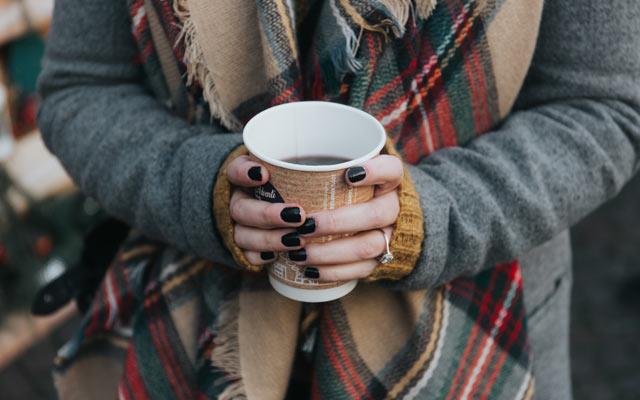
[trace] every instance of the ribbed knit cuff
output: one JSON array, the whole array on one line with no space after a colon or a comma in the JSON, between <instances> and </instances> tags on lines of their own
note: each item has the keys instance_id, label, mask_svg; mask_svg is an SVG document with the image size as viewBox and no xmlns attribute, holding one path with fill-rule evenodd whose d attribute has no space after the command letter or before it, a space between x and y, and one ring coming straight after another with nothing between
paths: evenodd
<instances>
[{"instance_id":1,"label":"ribbed knit cuff","mask_svg":"<svg viewBox=\"0 0 640 400\"><path fill-rule=\"evenodd\" d=\"M420 255L422 245L424 237L424 219L419 196L407 169L405 168L402 182L398 190L400 210L390 241L390 250L394 257L390 263L378 265L365 281L374 281L383 279L398 280L408 275L414 268ZM401 158L400 154L396 151L392 142L388 139L383 152Z\"/></svg>"},{"instance_id":2,"label":"ribbed knit cuff","mask_svg":"<svg viewBox=\"0 0 640 400\"><path fill-rule=\"evenodd\" d=\"M250 263L245 256L243 250L236 245L234 238L234 226L229 210L232 188L230 183L227 178L227 168L230 162L240 156L249 154L244 145L240 145L231 152L219 170L216 180L213 193L213 209L216 226L225 246L231 253L236 263L252 271L258 271L262 270L262 266L257 266Z\"/></svg>"}]
</instances>

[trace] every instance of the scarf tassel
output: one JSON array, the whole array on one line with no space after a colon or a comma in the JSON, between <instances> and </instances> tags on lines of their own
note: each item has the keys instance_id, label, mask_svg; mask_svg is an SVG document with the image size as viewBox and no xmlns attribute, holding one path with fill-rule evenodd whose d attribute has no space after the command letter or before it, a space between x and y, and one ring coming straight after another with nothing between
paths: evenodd
<instances>
[{"instance_id":1,"label":"scarf tassel","mask_svg":"<svg viewBox=\"0 0 640 400\"><path fill-rule=\"evenodd\" d=\"M194 21L191 17L188 5L188 0L178 0L174 2L174 11L182 23L181 31L176 44L183 41L185 50L183 62L187 65L187 86L191 86L195 82L199 83L202 88L204 97L209 107L212 118L218 118L222 125L232 130L238 131L242 131L242 125L238 119L230 111L225 108L217 91L212 74L207 65L201 44L197 37L196 29Z\"/></svg>"}]
</instances>

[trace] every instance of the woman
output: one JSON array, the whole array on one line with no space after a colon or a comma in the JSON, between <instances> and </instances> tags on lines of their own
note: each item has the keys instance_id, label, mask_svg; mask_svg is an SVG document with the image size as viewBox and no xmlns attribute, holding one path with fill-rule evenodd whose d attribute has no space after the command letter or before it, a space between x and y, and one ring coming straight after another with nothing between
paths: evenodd
<instances>
[{"instance_id":1,"label":"woman","mask_svg":"<svg viewBox=\"0 0 640 400\"><path fill-rule=\"evenodd\" d=\"M264 2L196 0L115 2L58 0L40 84L43 102L38 119L46 142L85 193L96 198L107 211L136 228L111 266L77 337L59 352L57 381L61 398L284 398L301 398L309 381L312 398L528 398L571 398L568 352L568 316L571 279L568 228L615 194L638 169L640 140L640 5L633 0L610 3L593 0L579 0L569 5L559 0L478 2L473 0L363 1L333 0ZM352 185L377 185L376 197L365 205L309 215L295 204L267 205L247 196L246 189L268 181L268 171L245 158L239 132L250 116L274 104L311 99L342 102L364 109L382 122L391 138L384 155L347 172L345 179ZM308 277L369 280L348 297L315 308L284 300L268 288L260 267L272 259L275 251L288 251L290 258L307 267ZM337 232L359 233L353 237L321 245L305 245L305 237ZM379 264L386 243L380 229L392 240L393 263Z\"/></svg>"}]
</instances>

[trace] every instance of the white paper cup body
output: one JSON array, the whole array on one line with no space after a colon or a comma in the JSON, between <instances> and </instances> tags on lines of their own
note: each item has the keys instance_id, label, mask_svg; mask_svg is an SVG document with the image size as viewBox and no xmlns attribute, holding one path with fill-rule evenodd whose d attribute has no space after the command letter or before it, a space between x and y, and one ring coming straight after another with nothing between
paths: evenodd
<instances>
[{"instance_id":1,"label":"white paper cup body","mask_svg":"<svg viewBox=\"0 0 640 400\"><path fill-rule=\"evenodd\" d=\"M359 109L335 103L310 101L284 104L270 108L258 114L248 122L243 131L244 144L252 155L268 169L270 174L270 183L256 190L256 197L269 201L282 201L299 203L307 213L335 208L368 200L373 196L373 187L351 188L344 181L344 170L359 165L379 154L386 140L385 130L375 118ZM303 274L304 267L299 267L290 261L284 252L269 268L269 278L274 289L283 295L295 300L307 302L320 302L334 300L347 294L357 285L356 281L327 283L305 278ZM304 165L286 161L293 159L303 159L310 157L328 157L344 160L344 162L324 165ZM323 242L338 238L333 236L313 240Z\"/></svg>"}]
</instances>

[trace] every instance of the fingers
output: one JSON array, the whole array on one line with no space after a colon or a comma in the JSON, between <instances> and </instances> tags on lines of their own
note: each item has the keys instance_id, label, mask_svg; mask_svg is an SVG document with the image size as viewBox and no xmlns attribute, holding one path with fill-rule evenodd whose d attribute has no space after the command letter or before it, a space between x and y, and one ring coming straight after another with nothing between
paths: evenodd
<instances>
[{"instance_id":1,"label":"fingers","mask_svg":"<svg viewBox=\"0 0 640 400\"><path fill-rule=\"evenodd\" d=\"M233 185L245 187L254 187L259 186L265 183L269 180L269 174L266 168L262 167L259 163L253 161L247 156L239 156L230 163L227 168L227 176L229 180Z\"/></svg>"},{"instance_id":2,"label":"fingers","mask_svg":"<svg viewBox=\"0 0 640 400\"><path fill-rule=\"evenodd\" d=\"M331 210L321 211L308 216L315 221L315 231L307 236L314 237L334 234L355 233L388 226L393 224L396 220L399 212L399 203L396 191L392 191L371 200L367 202Z\"/></svg>"},{"instance_id":3,"label":"fingers","mask_svg":"<svg viewBox=\"0 0 640 400\"><path fill-rule=\"evenodd\" d=\"M231 218L238 224L253 227L267 229L289 227L296 227L301 225L305 219L305 211L295 203L271 203L252 198L241 190L235 190L232 195L230 202L230 210Z\"/></svg>"},{"instance_id":4,"label":"fingers","mask_svg":"<svg viewBox=\"0 0 640 400\"><path fill-rule=\"evenodd\" d=\"M307 267L305 270L305 276L309 278L316 278L323 282L346 281L356 279L360 279L368 277L379 263L377 260L372 259L343 265L331 266Z\"/></svg>"},{"instance_id":5,"label":"fingers","mask_svg":"<svg viewBox=\"0 0 640 400\"><path fill-rule=\"evenodd\" d=\"M297 232L287 229L266 230L253 228L241 225L236 225L234 229L234 240L237 245L244 250L261 251L285 251L298 249L305 245L305 241Z\"/></svg>"},{"instance_id":6,"label":"fingers","mask_svg":"<svg viewBox=\"0 0 640 400\"><path fill-rule=\"evenodd\" d=\"M245 256L250 263L254 265L262 265L273 262L276 258L276 253L272 251L263 251L259 252L255 251L244 251Z\"/></svg>"},{"instance_id":7,"label":"fingers","mask_svg":"<svg viewBox=\"0 0 640 400\"><path fill-rule=\"evenodd\" d=\"M380 230L376 229L345 238L333 240L326 243L309 243L302 249L290 252L288 257L292 260L301 265L328 265L347 264L367 260L374 259L386 252L386 242L384 236ZM391 238L392 227L384 228L388 238Z\"/></svg>"},{"instance_id":8,"label":"fingers","mask_svg":"<svg viewBox=\"0 0 640 400\"><path fill-rule=\"evenodd\" d=\"M381 195L393 190L401 183L403 175L403 165L401 160L396 157L388 155L380 155L359 166L349 168L345 173L347 184L354 186L369 186L376 185L376 195Z\"/></svg>"}]
</instances>

